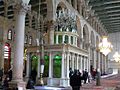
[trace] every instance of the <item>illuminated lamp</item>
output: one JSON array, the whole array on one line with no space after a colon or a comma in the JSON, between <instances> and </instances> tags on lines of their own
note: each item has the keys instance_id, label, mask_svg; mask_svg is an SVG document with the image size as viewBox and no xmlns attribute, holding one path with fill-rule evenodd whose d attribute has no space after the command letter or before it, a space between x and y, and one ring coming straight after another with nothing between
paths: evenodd
<instances>
[{"instance_id":1,"label":"illuminated lamp","mask_svg":"<svg viewBox=\"0 0 120 90\"><path fill-rule=\"evenodd\" d=\"M102 42L99 44L99 48L100 52L102 52L105 56L109 55L107 54L111 52L113 47L109 41L108 43L107 36L103 36Z\"/></svg>"}]
</instances>

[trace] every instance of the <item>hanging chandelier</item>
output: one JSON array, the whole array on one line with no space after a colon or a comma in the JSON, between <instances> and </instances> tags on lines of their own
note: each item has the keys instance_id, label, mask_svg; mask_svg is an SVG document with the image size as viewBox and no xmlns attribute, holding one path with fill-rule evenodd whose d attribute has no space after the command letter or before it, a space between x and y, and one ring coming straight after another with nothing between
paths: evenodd
<instances>
[{"instance_id":1,"label":"hanging chandelier","mask_svg":"<svg viewBox=\"0 0 120 90\"><path fill-rule=\"evenodd\" d=\"M118 46L117 43L117 38L119 34L117 32L115 36L116 47L116 51L114 55L113 56L113 60L117 61L115 62L120 62L120 54L118 53L119 51L118 47L116 46Z\"/></svg>"},{"instance_id":2,"label":"hanging chandelier","mask_svg":"<svg viewBox=\"0 0 120 90\"><path fill-rule=\"evenodd\" d=\"M113 46L112 46L110 42L108 42L107 37L108 36L103 36L102 42L99 44L99 48L100 52L102 52L105 56L109 54L107 53L110 53L112 49Z\"/></svg>"},{"instance_id":3,"label":"hanging chandelier","mask_svg":"<svg viewBox=\"0 0 120 90\"><path fill-rule=\"evenodd\" d=\"M120 62L120 54L116 51L114 55L113 56L113 57L116 62Z\"/></svg>"}]
</instances>

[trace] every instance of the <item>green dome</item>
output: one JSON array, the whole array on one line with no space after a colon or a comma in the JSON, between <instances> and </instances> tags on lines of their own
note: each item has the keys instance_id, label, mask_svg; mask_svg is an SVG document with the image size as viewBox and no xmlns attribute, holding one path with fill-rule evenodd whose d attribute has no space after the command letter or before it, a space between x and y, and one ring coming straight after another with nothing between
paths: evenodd
<instances>
[{"instance_id":1,"label":"green dome","mask_svg":"<svg viewBox=\"0 0 120 90\"><path fill-rule=\"evenodd\" d=\"M62 57L58 55L57 54L54 58L55 60L59 60L63 58Z\"/></svg>"},{"instance_id":2,"label":"green dome","mask_svg":"<svg viewBox=\"0 0 120 90\"><path fill-rule=\"evenodd\" d=\"M49 56L45 55L44 58L45 60L49 60Z\"/></svg>"},{"instance_id":3,"label":"green dome","mask_svg":"<svg viewBox=\"0 0 120 90\"><path fill-rule=\"evenodd\" d=\"M32 56L32 60L38 60L38 56L34 55Z\"/></svg>"}]
</instances>

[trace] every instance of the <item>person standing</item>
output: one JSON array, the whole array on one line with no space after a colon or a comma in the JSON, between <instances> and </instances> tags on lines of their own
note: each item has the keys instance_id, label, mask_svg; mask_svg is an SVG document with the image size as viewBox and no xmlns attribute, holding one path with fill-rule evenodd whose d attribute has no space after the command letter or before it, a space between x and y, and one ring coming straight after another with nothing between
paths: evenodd
<instances>
[{"instance_id":1,"label":"person standing","mask_svg":"<svg viewBox=\"0 0 120 90\"><path fill-rule=\"evenodd\" d=\"M86 68L84 72L83 70L83 77L84 83L85 85L88 78L88 73Z\"/></svg>"},{"instance_id":2,"label":"person standing","mask_svg":"<svg viewBox=\"0 0 120 90\"><path fill-rule=\"evenodd\" d=\"M81 77L77 70L75 70L74 73L70 78L70 84L72 88L72 90L80 90L81 82Z\"/></svg>"},{"instance_id":3,"label":"person standing","mask_svg":"<svg viewBox=\"0 0 120 90\"><path fill-rule=\"evenodd\" d=\"M12 79L12 71L11 67L8 71L9 81L13 80Z\"/></svg>"},{"instance_id":4,"label":"person standing","mask_svg":"<svg viewBox=\"0 0 120 90\"><path fill-rule=\"evenodd\" d=\"M70 78L73 74L73 71L71 67L69 70L69 76Z\"/></svg>"},{"instance_id":5,"label":"person standing","mask_svg":"<svg viewBox=\"0 0 120 90\"><path fill-rule=\"evenodd\" d=\"M9 80L7 75L4 75L3 78L3 85L2 83L3 90L9 90L9 83L8 85Z\"/></svg>"},{"instance_id":6,"label":"person standing","mask_svg":"<svg viewBox=\"0 0 120 90\"><path fill-rule=\"evenodd\" d=\"M35 84L36 82L36 80L37 72L35 68L31 71L31 77L34 82Z\"/></svg>"},{"instance_id":7,"label":"person standing","mask_svg":"<svg viewBox=\"0 0 120 90\"><path fill-rule=\"evenodd\" d=\"M0 81L2 81L3 73L3 69L4 68L0 69Z\"/></svg>"},{"instance_id":8,"label":"person standing","mask_svg":"<svg viewBox=\"0 0 120 90\"><path fill-rule=\"evenodd\" d=\"M27 83L27 84L26 88L29 89L34 89L34 83L31 77L30 77Z\"/></svg>"}]
</instances>

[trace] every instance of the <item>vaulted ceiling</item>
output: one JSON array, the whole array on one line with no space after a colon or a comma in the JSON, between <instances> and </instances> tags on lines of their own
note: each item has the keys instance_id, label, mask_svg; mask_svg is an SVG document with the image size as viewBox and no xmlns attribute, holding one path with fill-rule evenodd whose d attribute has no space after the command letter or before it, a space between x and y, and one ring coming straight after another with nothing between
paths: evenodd
<instances>
[{"instance_id":1,"label":"vaulted ceiling","mask_svg":"<svg viewBox=\"0 0 120 90\"><path fill-rule=\"evenodd\" d=\"M94 12L94 14L99 20L104 27L108 32L108 33L119 32L120 32L120 0L85 0L89 3L88 4ZM39 10L39 5L40 7L40 13L45 17L46 17L47 11L47 5L46 0L30 0L30 3L32 7L32 10L34 10L38 12ZM0 0L0 16L6 16L10 19L13 19L13 13L14 15L12 3L10 4L8 8L8 12L6 13L5 14L5 9L3 0ZM40 1L40 5L39 3ZM27 20L26 21L27 23Z\"/></svg>"},{"instance_id":2,"label":"vaulted ceiling","mask_svg":"<svg viewBox=\"0 0 120 90\"><path fill-rule=\"evenodd\" d=\"M91 8L91 10L94 10L94 13L97 18L98 16L98 18L108 32L108 33L119 32L120 32L120 0L88 0L88 4Z\"/></svg>"},{"instance_id":3,"label":"vaulted ceiling","mask_svg":"<svg viewBox=\"0 0 120 90\"><path fill-rule=\"evenodd\" d=\"M40 14L41 14L45 17L46 17L47 11L47 4L46 0L30 0L30 4L33 11L34 10L38 12L39 12L39 8L40 10Z\"/></svg>"}]
</instances>

